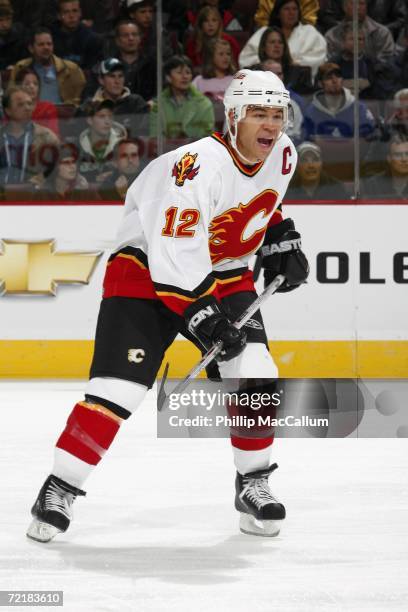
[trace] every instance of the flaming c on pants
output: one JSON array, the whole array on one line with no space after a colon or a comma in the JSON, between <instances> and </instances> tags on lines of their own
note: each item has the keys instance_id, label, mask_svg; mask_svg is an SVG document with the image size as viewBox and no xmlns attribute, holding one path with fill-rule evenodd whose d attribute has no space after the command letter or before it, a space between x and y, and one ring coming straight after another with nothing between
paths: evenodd
<instances>
[{"instance_id":1,"label":"flaming c on pants","mask_svg":"<svg viewBox=\"0 0 408 612\"><path fill-rule=\"evenodd\" d=\"M180 161L175 164L174 165L172 173L172 176L176 177L176 182L175 180L177 186L183 186L186 180L193 180L196 175L198 174L200 166L194 169L194 164L198 154L191 154L188 152L184 154Z\"/></svg>"},{"instance_id":2,"label":"flaming c on pants","mask_svg":"<svg viewBox=\"0 0 408 612\"><path fill-rule=\"evenodd\" d=\"M217 263L223 260L239 258L255 252L260 245L264 237L265 232L267 228L267 224L276 204L278 194L272 190L266 190L256 196L246 204L241 203L236 207L230 209L213 219L210 224L209 229L210 234L209 243L210 256L213 264ZM260 213L263 213L262 218L267 218L268 220L263 227L255 231L252 235L247 238L243 238L245 230L251 220Z\"/></svg>"}]
</instances>

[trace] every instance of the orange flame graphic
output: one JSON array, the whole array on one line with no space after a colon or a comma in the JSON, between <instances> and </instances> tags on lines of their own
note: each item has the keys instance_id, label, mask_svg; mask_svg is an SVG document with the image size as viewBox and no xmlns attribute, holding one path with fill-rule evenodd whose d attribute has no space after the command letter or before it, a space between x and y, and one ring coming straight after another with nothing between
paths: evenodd
<instances>
[{"instance_id":1,"label":"orange flame graphic","mask_svg":"<svg viewBox=\"0 0 408 612\"><path fill-rule=\"evenodd\" d=\"M176 185L180 187L184 185L185 180L193 180L198 173L200 166L194 169L194 164L198 154L191 154L188 152L184 154L180 161L173 166L172 176L176 177Z\"/></svg>"},{"instance_id":2,"label":"orange flame graphic","mask_svg":"<svg viewBox=\"0 0 408 612\"><path fill-rule=\"evenodd\" d=\"M213 264L218 263L223 260L239 258L254 253L261 244L266 230L269 219L274 209L277 199L278 194L272 190L266 190L256 196L246 204L241 203L236 207L230 209L216 217L211 222L209 228L210 235L209 242L209 247L211 259ZM247 238L243 238L245 230L251 220L262 211L263 213L262 218L267 219L263 227L255 231L252 235Z\"/></svg>"}]
</instances>

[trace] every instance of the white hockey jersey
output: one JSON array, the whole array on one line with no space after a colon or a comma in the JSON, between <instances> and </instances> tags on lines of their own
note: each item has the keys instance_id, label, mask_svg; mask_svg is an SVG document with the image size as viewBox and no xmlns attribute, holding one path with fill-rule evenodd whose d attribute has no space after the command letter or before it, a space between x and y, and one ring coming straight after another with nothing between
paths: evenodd
<instances>
[{"instance_id":1,"label":"white hockey jersey","mask_svg":"<svg viewBox=\"0 0 408 612\"><path fill-rule=\"evenodd\" d=\"M294 145L286 135L282 135L265 162L249 166L243 164L223 136L215 134L181 147L161 156L150 163L132 184L127 193L123 219L118 231L117 243L109 262L104 284L104 297L119 295L162 299L171 309L180 314L193 300L210 293L217 295L217 291L240 281L242 290L243 279L251 282L248 261L262 243L268 224L280 214L279 207L296 167L297 155Z\"/></svg>"}]
</instances>

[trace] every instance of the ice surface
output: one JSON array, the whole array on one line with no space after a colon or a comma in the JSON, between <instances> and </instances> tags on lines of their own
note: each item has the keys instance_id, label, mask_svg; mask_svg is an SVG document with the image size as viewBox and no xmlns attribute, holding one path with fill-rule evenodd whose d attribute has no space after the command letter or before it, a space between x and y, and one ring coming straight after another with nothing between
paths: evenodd
<instances>
[{"instance_id":1,"label":"ice surface","mask_svg":"<svg viewBox=\"0 0 408 612\"><path fill-rule=\"evenodd\" d=\"M74 403L82 397L83 383L6 383L0 383L1 429L0 471L1 477L0 514L0 589L59 589L64 591L64 610L106 612L138 611L251 612L324 610L349 611L377 610L383 612L408 609L408 441L403 439L278 439L273 458L281 466L271 479L273 492L286 504L288 517L279 537L270 540L238 533L238 516L233 507L234 470L228 439L156 439L154 393L122 428L112 448L86 484L87 496L75 502L75 519L68 532L47 546L25 539L30 507L51 465L54 444Z\"/></svg>"}]
</instances>

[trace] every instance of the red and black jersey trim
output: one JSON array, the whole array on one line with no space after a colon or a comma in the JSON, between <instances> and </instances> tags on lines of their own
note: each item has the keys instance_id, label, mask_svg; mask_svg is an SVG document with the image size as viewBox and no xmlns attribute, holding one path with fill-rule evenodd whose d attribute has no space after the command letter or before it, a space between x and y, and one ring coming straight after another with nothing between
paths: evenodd
<instances>
[{"instance_id":1,"label":"red and black jersey trim","mask_svg":"<svg viewBox=\"0 0 408 612\"><path fill-rule=\"evenodd\" d=\"M187 307L196 300L206 295L214 295L217 299L217 281L212 275L208 275L194 290L190 291L171 285L159 283L153 283L157 296L172 310L182 315Z\"/></svg>"},{"instance_id":2,"label":"red and black jersey trim","mask_svg":"<svg viewBox=\"0 0 408 612\"><path fill-rule=\"evenodd\" d=\"M117 252L111 255L108 260L108 265L117 257L122 257L132 259L142 269L148 269L148 260L147 256L141 249L129 246L128 246L121 249Z\"/></svg>"},{"instance_id":3,"label":"red and black jersey trim","mask_svg":"<svg viewBox=\"0 0 408 612\"><path fill-rule=\"evenodd\" d=\"M275 225L279 223L283 220L282 203L280 203L273 213L268 223L268 228Z\"/></svg>"},{"instance_id":4,"label":"red and black jersey trim","mask_svg":"<svg viewBox=\"0 0 408 612\"><path fill-rule=\"evenodd\" d=\"M234 150L229 144L226 137L220 133L215 132L210 136L226 148L231 156L232 160L234 164L240 172L246 176L251 177L256 175L262 167L264 162L262 161L252 165L244 164L239 158L237 154Z\"/></svg>"}]
</instances>

